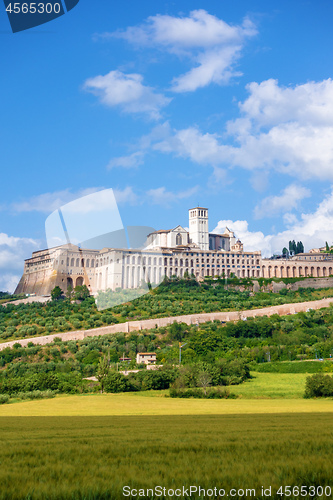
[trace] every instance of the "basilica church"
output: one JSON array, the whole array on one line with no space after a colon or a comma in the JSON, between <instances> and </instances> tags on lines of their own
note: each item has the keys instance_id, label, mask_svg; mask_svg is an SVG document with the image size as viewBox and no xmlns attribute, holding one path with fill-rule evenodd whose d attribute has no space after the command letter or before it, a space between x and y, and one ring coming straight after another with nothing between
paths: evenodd
<instances>
[{"instance_id":1,"label":"basilica church","mask_svg":"<svg viewBox=\"0 0 333 500\"><path fill-rule=\"evenodd\" d=\"M122 289L135 289L141 287L143 283L157 285L166 277L176 277L193 276L200 281L205 277L225 277L236 276L240 278L278 277L299 277L306 276L321 277L333 274L332 261L325 258L325 254L300 254L294 258L281 260L263 259L260 251L244 250L242 242L236 238L233 232L226 228L223 234L209 233L208 208L198 206L189 210L189 230L179 225L171 229L162 229L145 234L145 244L140 248L127 248L123 245L105 246L101 248L82 247L69 243L59 246L34 252L25 262L23 275L14 293L49 295L54 287L58 286L65 292L69 286L73 288L85 284L92 295L96 295L100 291Z\"/></svg>"}]
</instances>

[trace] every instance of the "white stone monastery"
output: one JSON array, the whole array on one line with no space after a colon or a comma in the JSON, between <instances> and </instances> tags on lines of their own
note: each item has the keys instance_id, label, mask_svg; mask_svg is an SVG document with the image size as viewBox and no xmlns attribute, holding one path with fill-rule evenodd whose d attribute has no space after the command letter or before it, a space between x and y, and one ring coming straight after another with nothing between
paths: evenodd
<instances>
[{"instance_id":1,"label":"white stone monastery","mask_svg":"<svg viewBox=\"0 0 333 500\"><path fill-rule=\"evenodd\" d=\"M54 286L60 286L65 292L69 286L86 285L92 294L109 289L114 290L118 288L127 289L140 287L143 282L154 284L160 283L166 275L181 277L194 275L198 280L207 277L229 277L233 275L240 278L322 276L333 275L333 262L331 255L316 251L286 259L262 259L260 251L245 251L243 245L227 227L223 234L209 233L208 216L208 208L196 207L189 210L189 231L178 225L172 229L155 231L147 235L147 240L143 249L119 248L85 249L72 244L68 244L44 250L33 252L32 257L25 261L24 273L14 293L49 295Z\"/></svg>"}]
</instances>

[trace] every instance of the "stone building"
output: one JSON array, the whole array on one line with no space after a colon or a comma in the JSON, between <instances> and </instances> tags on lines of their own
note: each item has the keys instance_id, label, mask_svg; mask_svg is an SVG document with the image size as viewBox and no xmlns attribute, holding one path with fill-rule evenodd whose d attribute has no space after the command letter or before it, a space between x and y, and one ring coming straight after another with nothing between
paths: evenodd
<instances>
[{"instance_id":1,"label":"stone building","mask_svg":"<svg viewBox=\"0 0 333 500\"><path fill-rule=\"evenodd\" d=\"M92 294L109 289L138 289L143 283L159 284L164 277L193 275L198 279L208 276L230 277L232 275L242 278L276 277L327 276L333 274L333 261L330 254L301 254L286 260L262 259L260 251L245 251L240 240L236 240L234 233L226 228L223 234L208 233L208 208L196 207L189 210L189 231L179 225L172 229L155 231L147 235L147 244L143 249L113 248L85 249L69 243L61 246L34 252L31 257L25 261L24 273L14 293L49 295L54 286L59 286L65 292L69 286L74 287L85 284Z\"/></svg>"}]
</instances>

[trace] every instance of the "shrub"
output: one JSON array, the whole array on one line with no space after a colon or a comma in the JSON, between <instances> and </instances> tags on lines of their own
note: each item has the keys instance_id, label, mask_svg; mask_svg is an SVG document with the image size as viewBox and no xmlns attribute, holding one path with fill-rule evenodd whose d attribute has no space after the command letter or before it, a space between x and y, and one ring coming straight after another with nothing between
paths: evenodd
<instances>
[{"instance_id":1,"label":"shrub","mask_svg":"<svg viewBox=\"0 0 333 500\"><path fill-rule=\"evenodd\" d=\"M333 397L333 377L319 373L312 376L307 377L306 382L306 387L304 396L305 398L324 397Z\"/></svg>"},{"instance_id":2,"label":"shrub","mask_svg":"<svg viewBox=\"0 0 333 500\"><path fill-rule=\"evenodd\" d=\"M234 399L238 397L234 394L230 392L228 388L210 388L206 390L206 391L200 388L194 388L182 389L170 388L170 397L175 398L192 398L215 399L225 399L230 398Z\"/></svg>"},{"instance_id":3,"label":"shrub","mask_svg":"<svg viewBox=\"0 0 333 500\"><path fill-rule=\"evenodd\" d=\"M127 392L133 390L135 390L132 385L123 374L116 372L110 372L106 378L105 379L104 384L104 388L105 392L112 393Z\"/></svg>"},{"instance_id":4,"label":"shrub","mask_svg":"<svg viewBox=\"0 0 333 500\"><path fill-rule=\"evenodd\" d=\"M54 391L48 390L45 391L35 390L36 391L20 392L15 395L16 398L24 400L27 399L32 399L30 400L37 399L47 399L54 398L56 394Z\"/></svg>"},{"instance_id":5,"label":"shrub","mask_svg":"<svg viewBox=\"0 0 333 500\"><path fill-rule=\"evenodd\" d=\"M0 404L4 404L8 402L9 398L9 395L5 394L0 394Z\"/></svg>"},{"instance_id":6,"label":"shrub","mask_svg":"<svg viewBox=\"0 0 333 500\"><path fill-rule=\"evenodd\" d=\"M171 383L175 381L178 371L172 368L161 368L156 370L143 370L137 373L134 377L137 382L141 385L141 390L159 390L168 389Z\"/></svg>"}]
</instances>

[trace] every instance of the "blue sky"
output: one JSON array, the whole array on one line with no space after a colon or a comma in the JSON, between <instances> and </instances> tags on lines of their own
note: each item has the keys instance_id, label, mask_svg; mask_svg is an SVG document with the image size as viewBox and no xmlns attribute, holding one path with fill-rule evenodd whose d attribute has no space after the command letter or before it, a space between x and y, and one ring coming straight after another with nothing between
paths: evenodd
<instances>
[{"instance_id":1,"label":"blue sky","mask_svg":"<svg viewBox=\"0 0 333 500\"><path fill-rule=\"evenodd\" d=\"M241 238L248 249L260 249L266 257L285 246L290 239L301 239L307 249L333 241L333 132L332 3L299 0L274 2L265 0L227 2L218 0L165 2L152 1L115 3L108 0L81 0L75 9L50 23L25 32L12 34L4 8L0 6L1 109L0 289L12 290L31 251L45 246L45 219L56 208L80 196L105 188L114 188L124 224L166 228L188 224L188 209L198 204L209 207L210 230L221 231L227 225Z\"/></svg>"}]
</instances>

